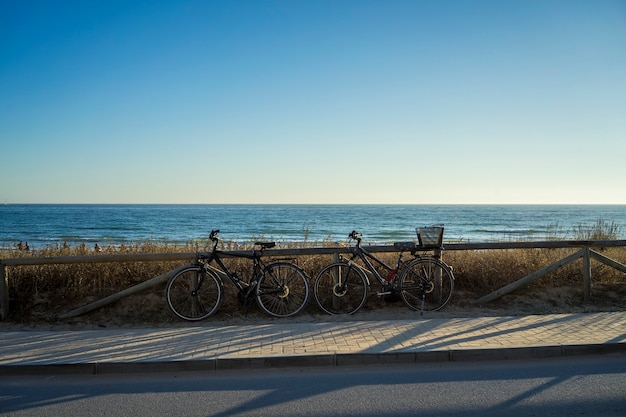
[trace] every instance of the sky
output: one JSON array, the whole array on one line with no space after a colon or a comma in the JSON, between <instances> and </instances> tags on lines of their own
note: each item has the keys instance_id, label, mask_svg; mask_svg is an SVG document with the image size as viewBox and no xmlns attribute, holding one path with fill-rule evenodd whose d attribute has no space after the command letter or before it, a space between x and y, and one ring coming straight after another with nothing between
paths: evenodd
<instances>
[{"instance_id":1,"label":"sky","mask_svg":"<svg viewBox=\"0 0 626 417\"><path fill-rule=\"evenodd\" d=\"M626 204L626 0L440 0L132 1L0 0L0 203L163 203L548 204Z\"/></svg>"}]
</instances>

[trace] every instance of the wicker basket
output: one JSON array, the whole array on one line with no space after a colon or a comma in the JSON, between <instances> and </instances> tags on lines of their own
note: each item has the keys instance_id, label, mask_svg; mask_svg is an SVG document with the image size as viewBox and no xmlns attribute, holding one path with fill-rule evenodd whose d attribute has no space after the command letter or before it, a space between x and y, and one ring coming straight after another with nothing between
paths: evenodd
<instances>
[{"instance_id":1,"label":"wicker basket","mask_svg":"<svg viewBox=\"0 0 626 417\"><path fill-rule=\"evenodd\" d=\"M419 244L420 246L426 248L440 248L442 247L444 227L442 226L432 226L428 227L416 228Z\"/></svg>"}]
</instances>

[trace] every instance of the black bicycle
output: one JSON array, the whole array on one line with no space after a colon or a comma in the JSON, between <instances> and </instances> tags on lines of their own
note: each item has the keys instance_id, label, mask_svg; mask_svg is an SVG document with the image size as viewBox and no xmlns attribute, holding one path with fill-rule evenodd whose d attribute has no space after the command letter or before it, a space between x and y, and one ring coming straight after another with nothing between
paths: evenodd
<instances>
[{"instance_id":1,"label":"black bicycle","mask_svg":"<svg viewBox=\"0 0 626 417\"><path fill-rule=\"evenodd\" d=\"M454 279L451 267L435 257L420 255L419 251L424 250L424 246L410 242L398 242L393 245L400 251L394 268L376 257L361 246L362 235L354 230L348 237L356 242L349 259L341 259L324 267L317 275L314 284L314 295L318 306L328 314L353 314L363 307L367 299L369 284L369 277L373 277L381 284L381 291L377 293L378 296L393 297L398 295L409 308L419 311L436 311L444 307L451 298L454 286ZM385 269L389 273L383 278L371 261ZM414 257L406 262L402 260L404 252L410 252ZM363 264L355 263L355 259L360 259Z\"/></svg>"},{"instance_id":2,"label":"black bicycle","mask_svg":"<svg viewBox=\"0 0 626 417\"><path fill-rule=\"evenodd\" d=\"M238 290L238 301L246 308L255 301L262 311L273 317L289 317L295 315L304 309L309 297L308 277L302 269L285 259L274 259L267 265L262 259L264 250L275 246L275 242L257 242L251 254L227 255L251 259L253 263L251 281L247 282L241 279L236 272L231 272L222 261L223 251L217 250L219 230L212 230L209 237L213 244L212 251L205 253L198 253L195 262L177 272L167 283L166 296L168 307L179 318L190 321L198 321L213 315L220 307L224 292L221 276L227 277ZM210 266L214 263L218 268Z\"/></svg>"}]
</instances>

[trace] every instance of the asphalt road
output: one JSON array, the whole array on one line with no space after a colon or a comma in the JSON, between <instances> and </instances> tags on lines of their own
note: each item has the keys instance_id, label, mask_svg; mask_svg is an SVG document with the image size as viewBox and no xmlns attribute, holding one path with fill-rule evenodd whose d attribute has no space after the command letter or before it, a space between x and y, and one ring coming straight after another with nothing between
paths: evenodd
<instances>
[{"instance_id":1,"label":"asphalt road","mask_svg":"<svg viewBox=\"0 0 626 417\"><path fill-rule=\"evenodd\" d=\"M178 416L393 416L419 415L423 417L436 416L558 416L626 416L626 355L545 360L379 367L281 369L172 374L0 377L0 416L133 416L137 417Z\"/></svg>"}]
</instances>

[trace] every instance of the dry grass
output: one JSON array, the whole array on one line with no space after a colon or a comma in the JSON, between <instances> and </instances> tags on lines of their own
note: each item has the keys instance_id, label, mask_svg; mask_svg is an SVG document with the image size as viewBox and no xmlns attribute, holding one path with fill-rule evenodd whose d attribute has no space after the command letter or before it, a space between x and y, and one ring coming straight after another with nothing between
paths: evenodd
<instances>
[{"instance_id":1,"label":"dry grass","mask_svg":"<svg viewBox=\"0 0 626 417\"><path fill-rule=\"evenodd\" d=\"M54 321L57 315L107 296L181 266L184 262L136 262L124 263L72 264L13 267L9 269L10 322ZM444 260L453 267L456 280L456 287L452 305L463 308L472 308L472 301L570 255L575 249L518 249L510 250L444 251ZM103 321L113 316L122 321L154 323L172 321L165 305L164 284L90 314L93 319ZM558 289L573 287L582 290L582 261L578 260L524 287L512 295L499 301L500 305L522 295L538 294L558 299L563 292ZM603 290L594 292L594 302L603 304L609 297L613 306L624 307L625 274L598 262L592 262L594 286ZM162 242L149 241L102 248L98 254L134 254L180 252L194 252L207 249L201 241L182 246L177 246ZM95 253L94 248L80 247L49 247L35 252L11 251L0 253L1 258L86 255ZM329 256L300 256L297 263L312 277L331 260ZM241 313L236 304L234 288L226 284L227 298L219 312L224 318ZM248 260L230 259L226 261L230 268L246 278L252 265ZM626 265L626 248L611 248L601 251L605 255ZM385 303L379 300L368 300L368 308L378 308ZM228 243L224 249L245 249L250 246ZM394 264L396 254L380 254L388 263ZM316 314L313 301L308 308L309 313ZM320 246L326 243L322 242L312 246Z\"/></svg>"}]
</instances>

